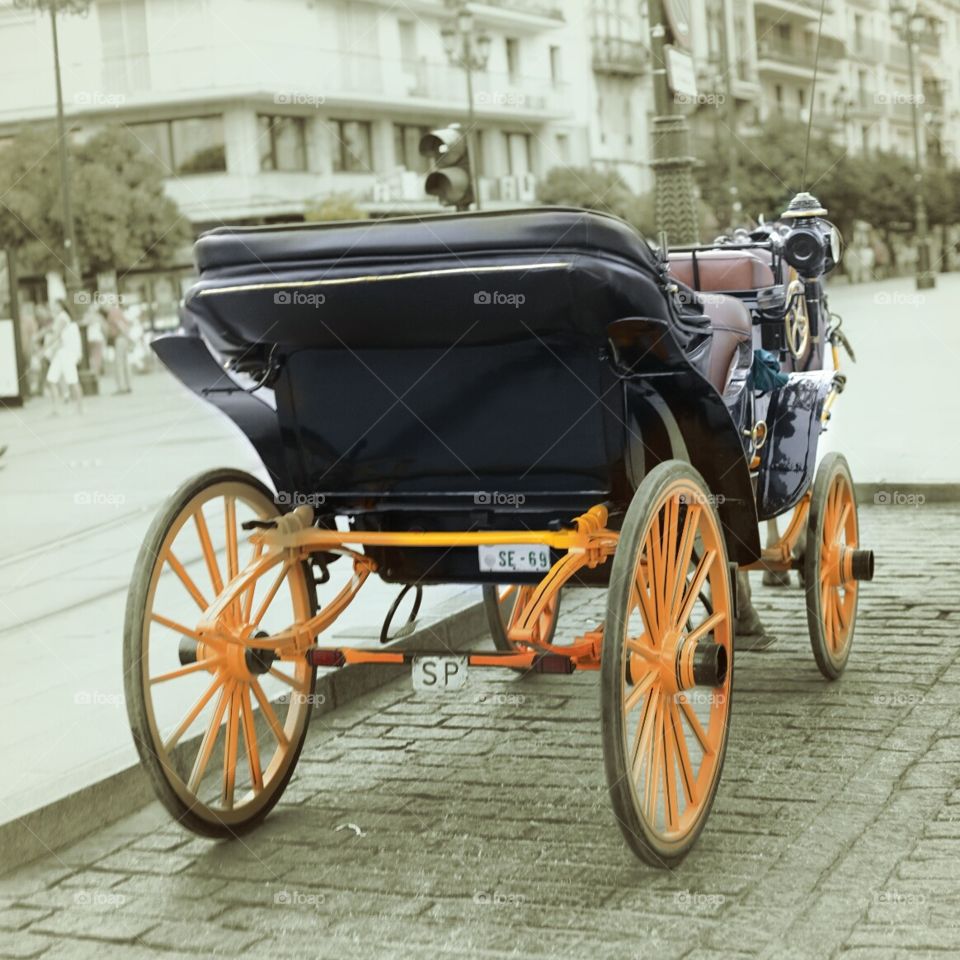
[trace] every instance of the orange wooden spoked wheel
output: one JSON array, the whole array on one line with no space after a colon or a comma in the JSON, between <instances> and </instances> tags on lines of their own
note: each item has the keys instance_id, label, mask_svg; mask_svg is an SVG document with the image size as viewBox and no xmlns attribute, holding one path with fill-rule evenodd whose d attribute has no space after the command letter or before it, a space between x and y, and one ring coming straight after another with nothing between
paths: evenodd
<instances>
[{"instance_id":1,"label":"orange wooden spoked wheel","mask_svg":"<svg viewBox=\"0 0 960 960\"><path fill-rule=\"evenodd\" d=\"M266 571L217 621L215 634L198 635L198 621L232 578L261 551L244 542L242 522L279 514L269 490L252 476L226 468L205 473L185 483L161 509L143 542L129 592L124 637L124 664L127 707L135 744L160 800L180 823L203 836L232 836L259 823L279 799L293 771L303 743L314 698L315 672L302 655L282 660L269 646L269 636L313 615L316 605L314 584L304 563L281 564ZM243 635L258 638L255 648L240 641Z\"/></svg>"},{"instance_id":2,"label":"orange wooden spoked wheel","mask_svg":"<svg viewBox=\"0 0 960 960\"><path fill-rule=\"evenodd\" d=\"M829 453L820 463L813 486L804 555L804 568L808 627L814 656L821 673L828 679L837 679L845 668L852 647L858 602L858 581L853 578L849 557L859 546L857 502L849 467L844 457L837 453Z\"/></svg>"},{"instance_id":3,"label":"orange wooden spoked wheel","mask_svg":"<svg viewBox=\"0 0 960 960\"><path fill-rule=\"evenodd\" d=\"M515 625L537 587L528 585L503 585L499 586L485 585L482 590L486 616L495 647L502 651L513 651L517 649L542 649L551 645L556 631L560 609L560 591L553 594L539 620L538 629L538 643L529 648L525 645L514 645L508 636L509 632Z\"/></svg>"},{"instance_id":4,"label":"orange wooden spoked wheel","mask_svg":"<svg viewBox=\"0 0 960 960\"><path fill-rule=\"evenodd\" d=\"M701 476L685 462L669 461L654 468L638 488L625 518L611 572L601 665L602 729L606 773L613 810L629 846L640 858L657 867L672 867L681 861L694 844L707 819L720 778L728 738L733 666L731 584L724 539L716 511Z\"/></svg>"}]
</instances>

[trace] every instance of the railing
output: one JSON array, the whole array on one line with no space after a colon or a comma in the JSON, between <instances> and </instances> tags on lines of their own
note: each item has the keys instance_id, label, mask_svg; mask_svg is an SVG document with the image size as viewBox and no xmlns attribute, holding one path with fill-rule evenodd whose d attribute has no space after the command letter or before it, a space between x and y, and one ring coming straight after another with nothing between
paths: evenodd
<instances>
[{"instance_id":1,"label":"railing","mask_svg":"<svg viewBox=\"0 0 960 960\"><path fill-rule=\"evenodd\" d=\"M594 36L592 40L593 60L593 69L598 72L632 75L639 75L645 72L649 61L649 52L643 42L610 36Z\"/></svg>"},{"instance_id":2,"label":"railing","mask_svg":"<svg viewBox=\"0 0 960 960\"><path fill-rule=\"evenodd\" d=\"M775 61L813 70L816 53L816 38L810 37L804 42L785 40L778 36L769 34L758 41L758 59ZM822 69L836 69L838 60L844 56L844 43L833 38L822 37L820 51L820 64Z\"/></svg>"}]
</instances>

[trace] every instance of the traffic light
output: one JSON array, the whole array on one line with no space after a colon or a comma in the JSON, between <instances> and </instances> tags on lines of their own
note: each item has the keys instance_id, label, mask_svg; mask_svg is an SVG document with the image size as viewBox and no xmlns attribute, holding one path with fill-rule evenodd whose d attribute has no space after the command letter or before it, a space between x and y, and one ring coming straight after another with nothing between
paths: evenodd
<instances>
[{"instance_id":1,"label":"traffic light","mask_svg":"<svg viewBox=\"0 0 960 960\"><path fill-rule=\"evenodd\" d=\"M432 130L421 139L419 149L420 155L431 159L432 168L425 182L425 191L429 195L438 197L442 204L456 207L459 211L467 210L475 200L467 137L459 124L455 123L443 128Z\"/></svg>"}]
</instances>

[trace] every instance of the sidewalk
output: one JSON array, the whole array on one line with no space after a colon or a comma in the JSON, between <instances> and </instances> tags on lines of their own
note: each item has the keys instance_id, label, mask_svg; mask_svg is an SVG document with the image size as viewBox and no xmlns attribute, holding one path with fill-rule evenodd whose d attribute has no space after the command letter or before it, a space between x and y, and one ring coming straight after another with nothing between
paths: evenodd
<instances>
[{"instance_id":1,"label":"sidewalk","mask_svg":"<svg viewBox=\"0 0 960 960\"><path fill-rule=\"evenodd\" d=\"M757 589L756 598L781 642L769 652L737 660L731 740L718 799L700 842L681 868L665 874L635 863L622 843L607 801L600 746L597 675L515 677L478 671L461 694L438 700L415 695L404 680L315 721L297 773L279 807L259 830L232 844L192 838L155 805L55 856L0 879L0 955L61 960L167 960L198 956L361 958L507 957L720 960L760 957L776 960L931 960L960 954L960 560L952 546L960 507L867 506L862 513L863 540L877 551L877 580L864 586L854 652L844 679L828 685L813 666L799 590ZM602 616L604 597L599 591L577 591L565 601L560 630L573 631Z\"/></svg>"},{"instance_id":2,"label":"sidewalk","mask_svg":"<svg viewBox=\"0 0 960 960\"><path fill-rule=\"evenodd\" d=\"M0 464L0 497L17 508L5 510L0 570L0 746L7 774L0 780L0 824L135 764L136 758L127 725L122 688L121 643L127 586L142 537L160 504L188 477L207 468L229 465L266 477L246 439L214 409L198 400L163 370L135 378L133 395L112 397L109 379L102 384L105 395L87 399L85 414L49 417L49 404L35 399L22 410L0 410L0 441L10 446ZM337 624L332 635L349 635L352 643L376 642L385 613L399 589L373 578ZM420 622L426 624L477 601L479 592L462 588L427 588Z\"/></svg>"}]
</instances>

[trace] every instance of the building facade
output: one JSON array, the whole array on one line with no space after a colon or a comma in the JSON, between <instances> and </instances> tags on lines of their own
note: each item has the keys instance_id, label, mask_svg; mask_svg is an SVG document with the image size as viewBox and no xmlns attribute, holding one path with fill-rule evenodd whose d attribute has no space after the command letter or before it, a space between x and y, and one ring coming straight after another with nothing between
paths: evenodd
<instances>
[{"instance_id":1,"label":"building facade","mask_svg":"<svg viewBox=\"0 0 960 960\"><path fill-rule=\"evenodd\" d=\"M168 191L197 229L222 222L296 220L331 196L344 196L375 217L437 209L422 189L426 167L417 145L426 128L467 119L467 76L447 59L442 33L457 3L441 0L93 0L87 16L61 16L60 47L67 116L73 135L81 137L105 123L125 123L168 170ZM810 100L822 0L690 0L694 56L701 95L679 108L690 114L695 143L702 154L725 126L742 138L778 116L818 124L853 152L878 149L912 150L912 117L921 111L924 150L931 162L952 163L960 146L960 0L920 0L929 23L916 45L916 89L910 88L907 48L885 1L825 0L816 102ZM470 0L476 34L487 38L488 59L474 74L479 184L482 202L492 208L533 202L538 180L555 166L590 164L617 171L637 193L651 189L652 78L647 0ZM50 28L43 14L0 2L0 146L25 124L52 119L54 108Z\"/></svg>"}]
</instances>

